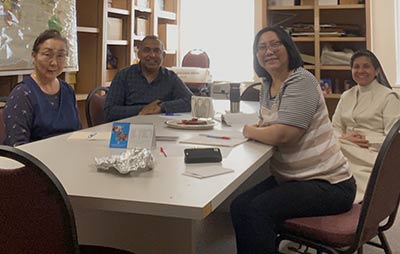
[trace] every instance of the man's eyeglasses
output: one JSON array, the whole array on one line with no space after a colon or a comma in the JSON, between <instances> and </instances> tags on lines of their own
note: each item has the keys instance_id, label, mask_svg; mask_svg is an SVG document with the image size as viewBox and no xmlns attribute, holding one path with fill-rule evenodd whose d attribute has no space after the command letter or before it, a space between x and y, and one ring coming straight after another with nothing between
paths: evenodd
<instances>
[{"instance_id":1,"label":"man's eyeglasses","mask_svg":"<svg viewBox=\"0 0 400 254\"><path fill-rule=\"evenodd\" d=\"M141 49L143 50L141 51L145 54L155 53L153 54L157 55L161 55L163 51L159 48L155 48L145 47Z\"/></svg>"},{"instance_id":2,"label":"man's eyeglasses","mask_svg":"<svg viewBox=\"0 0 400 254\"><path fill-rule=\"evenodd\" d=\"M257 52L263 54L268 50L268 49L274 53L278 51L279 50L282 43L281 41L273 41L275 42L271 42L269 45L263 44L258 45Z\"/></svg>"},{"instance_id":3,"label":"man's eyeglasses","mask_svg":"<svg viewBox=\"0 0 400 254\"><path fill-rule=\"evenodd\" d=\"M44 51L46 52L39 52L39 53L42 57L44 61L49 62L54 59L55 59L57 63L64 63L66 59L67 55L65 52L57 52L57 53L49 51Z\"/></svg>"}]
</instances>

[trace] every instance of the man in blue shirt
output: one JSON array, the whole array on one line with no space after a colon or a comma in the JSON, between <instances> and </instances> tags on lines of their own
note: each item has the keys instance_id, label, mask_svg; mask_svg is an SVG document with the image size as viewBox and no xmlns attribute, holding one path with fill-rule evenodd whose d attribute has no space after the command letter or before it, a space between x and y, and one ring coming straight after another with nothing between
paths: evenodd
<instances>
[{"instance_id":1,"label":"man in blue shirt","mask_svg":"<svg viewBox=\"0 0 400 254\"><path fill-rule=\"evenodd\" d=\"M183 112L187 112L191 111L191 99L192 93L178 76L173 72L161 66L165 55L162 42L156 36L150 35L143 39L139 48L138 55L140 62L123 69L117 73L112 82L106 100L104 109L107 121L113 121L137 115L158 114L163 112L168 113Z\"/></svg>"}]
</instances>

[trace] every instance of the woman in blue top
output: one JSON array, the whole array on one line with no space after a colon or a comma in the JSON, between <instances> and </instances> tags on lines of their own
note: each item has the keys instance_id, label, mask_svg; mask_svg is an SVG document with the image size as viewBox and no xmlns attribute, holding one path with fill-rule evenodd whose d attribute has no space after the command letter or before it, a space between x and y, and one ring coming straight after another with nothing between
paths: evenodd
<instances>
[{"instance_id":1,"label":"woman in blue top","mask_svg":"<svg viewBox=\"0 0 400 254\"><path fill-rule=\"evenodd\" d=\"M66 39L56 30L46 30L38 36L34 43L32 51L32 57L34 69L31 75L27 77L13 89L6 104L4 112L4 122L6 129L6 136L4 144L14 146L39 140L79 129L81 126L74 92L70 85L56 77L63 71L68 51L68 44Z\"/></svg>"}]
</instances>

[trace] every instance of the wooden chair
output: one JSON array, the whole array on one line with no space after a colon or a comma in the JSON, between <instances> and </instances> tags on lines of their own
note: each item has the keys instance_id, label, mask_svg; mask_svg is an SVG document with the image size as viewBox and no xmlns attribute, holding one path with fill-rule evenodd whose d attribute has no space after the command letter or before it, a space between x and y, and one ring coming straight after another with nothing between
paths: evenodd
<instances>
[{"instance_id":1,"label":"wooden chair","mask_svg":"<svg viewBox=\"0 0 400 254\"><path fill-rule=\"evenodd\" d=\"M246 101L259 101L260 99L260 94L261 84L260 82L249 85L242 93L241 96L241 100Z\"/></svg>"},{"instance_id":2,"label":"wooden chair","mask_svg":"<svg viewBox=\"0 0 400 254\"><path fill-rule=\"evenodd\" d=\"M379 152L370 177L364 199L362 204L354 204L351 210L342 214L327 216L297 218L286 220L280 228L280 234L277 240L277 248L276 253L278 253L279 243L283 240L290 240L310 247L316 249L318 253L350 254L356 251L361 254L363 249L363 244L369 244L384 250L386 254L392 253L388 242L384 234L394 223L400 200L400 190L399 186L400 178L400 158L399 154L400 148L400 119L391 129L384 142ZM370 241L378 235L380 243Z\"/></svg>"},{"instance_id":3,"label":"wooden chair","mask_svg":"<svg viewBox=\"0 0 400 254\"><path fill-rule=\"evenodd\" d=\"M105 118L104 107L106 96L110 88L106 87L95 87L88 95L86 101L85 108L86 118L88 126L89 127L90 127L105 123Z\"/></svg>"},{"instance_id":4,"label":"wooden chair","mask_svg":"<svg viewBox=\"0 0 400 254\"><path fill-rule=\"evenodd\" d=\"M91 253L128 254L132 252L105 247L85 245L79 245L77 235L73 211L67 195L61 184L52 172L41 162L29 154L23 151L13 147L0 145L0 157L7 158L20 163L23 165L12 169L0 168L0 253L17 254L34 254L38 253L45 254L84 254Z\"/></svg>"},{"instance_id":5,"label":"wooden chair","mask_svg":"<svg viewBox=\"0 0 400 254\"><path fill-rule=\"evenodd\" d=\"M205 68L209 68L210 65L210 61L208 56L206 52L200 49L195 49L188 52L187 52L183 58L182 63L182 67L192 67ZM209 96L210 94L209 88L207 83L186 83L186 84L189 88L195 95L202 96Z\"/></svg>"}]
</instances>

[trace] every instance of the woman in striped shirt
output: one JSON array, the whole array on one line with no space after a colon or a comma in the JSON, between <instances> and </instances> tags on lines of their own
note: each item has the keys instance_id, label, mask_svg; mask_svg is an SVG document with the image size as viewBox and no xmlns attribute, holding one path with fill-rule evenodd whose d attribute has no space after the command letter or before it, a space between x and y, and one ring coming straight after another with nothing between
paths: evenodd
<instances>
[{"instance_id":1,"label":"woman in striped shirt","mask_svg":"<svg viewBox=\"0 0 400 254\"><path fill-rule=\"evenodd\" d=\"M231 205L231 215L236 234L237 253L275 253L276 227L283 221L290 218L336 214L349 210L352 206L356 190L355 183L346 160L341 151L330 121L322 92L319 83L313 75L302 67L303 63L297 48L289 35L282 29L278 27L268 27L263 29L256 35L253 47L254 61L254 68L257 75L263 79L260 104L260 123L252 125L246 125L243 130L244 136L275 147L275 151L270 162L270 169L272 176L254 187L238 196Z\"/></svg>"}]
</instances>

